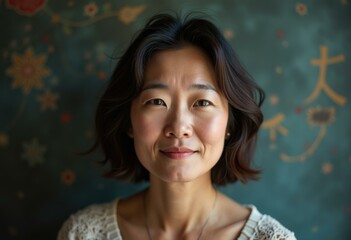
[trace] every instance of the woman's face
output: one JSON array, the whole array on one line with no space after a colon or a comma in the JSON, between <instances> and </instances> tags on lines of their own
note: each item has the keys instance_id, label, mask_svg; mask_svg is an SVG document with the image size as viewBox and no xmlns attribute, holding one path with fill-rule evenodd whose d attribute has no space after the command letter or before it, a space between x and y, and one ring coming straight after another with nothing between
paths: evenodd
<instances>
[{"instance_id":1,"label":"woman's face","mask_svg":"<svg viewBox=\"0 0 351 240\"><path fill-rule=\"evenodd\" d=\"M185 182L194 180L200 177L210 177L210 170L218 162L223 150L228 119L228 103L224 96L220 94L216 82L216 76L209 58L198 48L190 46L179 49L163 51L155 54L150 60L146 66L143 89L138 97L132 102L131 113L132 127L129 134L134 140L135 151L142 165L151 173L150 178L155 177L167 182Z\"/></svg>"}]
</instances>

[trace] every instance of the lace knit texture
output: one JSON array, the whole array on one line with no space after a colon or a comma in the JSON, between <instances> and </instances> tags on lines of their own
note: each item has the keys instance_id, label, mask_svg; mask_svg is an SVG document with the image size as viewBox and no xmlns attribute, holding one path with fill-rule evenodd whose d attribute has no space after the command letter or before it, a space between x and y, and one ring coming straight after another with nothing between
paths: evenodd
<instances>
[{"instance_id":1,"label":"lace knit texture","mask_svg":"<svg viewBox=\"0 0 351 240\"><path fill-rule=\"evenodd\" d=\"M92 205L70 216L63 225L58 234L58 240L122 240L116 217L117 205L117 200L110 203ZM247 207L251 209L251 213L238 239L239 240L296 240L294 234L281 225L278 221L267 215L262 215L255 207L251 205Z\"/></svg>"}]
</instances>

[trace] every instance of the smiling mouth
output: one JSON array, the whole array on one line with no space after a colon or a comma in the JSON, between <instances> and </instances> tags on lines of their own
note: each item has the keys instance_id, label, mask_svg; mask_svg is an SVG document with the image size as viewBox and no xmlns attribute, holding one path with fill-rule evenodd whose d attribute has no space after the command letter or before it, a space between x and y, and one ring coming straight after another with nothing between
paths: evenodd
<instances>
[{"instance_id":1,"label":"smiling mouth","mask_svg":"<svg viewBox=\"0 0 351 240\"><path fill-rule=\"evenodd\" d=\"M190 149L180 148L170 148L172 149L162 150L160 152L167 157L171 159L178 160L184 159L188 157L193 155L194 154L198 152Z\"/></svg>"}]
</instances>

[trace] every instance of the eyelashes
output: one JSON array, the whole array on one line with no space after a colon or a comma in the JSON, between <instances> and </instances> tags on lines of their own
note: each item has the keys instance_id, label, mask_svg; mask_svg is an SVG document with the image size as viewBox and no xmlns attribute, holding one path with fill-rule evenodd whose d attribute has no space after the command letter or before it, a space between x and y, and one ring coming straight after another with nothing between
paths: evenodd
<instances>
[{"instance_id":1,"label":"eyelashes","mask_svg":"<svg viewBox=\"0 0 351 240\"><path fill-rule=\"evenodd\" d=\"M157 98L154 99L151 99L145 102L145 105L156 106L168 107L164 100ZM193 105L195 107L200 107L200 108L212 106L214 105L211 101L204 99L200 99L196 101L195 102Z\"/></svg>"},{"instance_id":2,"label":"eyelashes","mask_svg":"<svg viewBox=\"0 0 351 240\"><path fill-rule=\"evenodd\" d=\"M194 106L199 107L205 107L213 105L210 101L203 99L196 101L194 105Z\"/></svg>"},{"instance_id":3,"label":"eyelashes","mask_svg":"<svg viewBox=\"0 0 351 240\"><path fill-rule=\"evenodd\" d=\"M146 103L146 105L150 105L161 106L167 106L165 102L161 99L150 99L152 100L148 100Z\"/></svg>"}]
</instances>

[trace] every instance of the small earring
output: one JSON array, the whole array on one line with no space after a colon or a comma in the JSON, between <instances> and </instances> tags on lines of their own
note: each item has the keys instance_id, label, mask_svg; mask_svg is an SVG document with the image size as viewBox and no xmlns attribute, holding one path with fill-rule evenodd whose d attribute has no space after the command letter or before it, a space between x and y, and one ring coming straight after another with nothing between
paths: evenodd
<instances>
[{"instance_id":1,"label":"small earring","mask_svg":"<svg viewBox=\"0 0 351 240\"><path fill-rule=\"evenodd\" d=\"M229 133L231 132L227 132L226 134L226 138L229 138L231 134Z\"/></svg>"}]
</instances>

